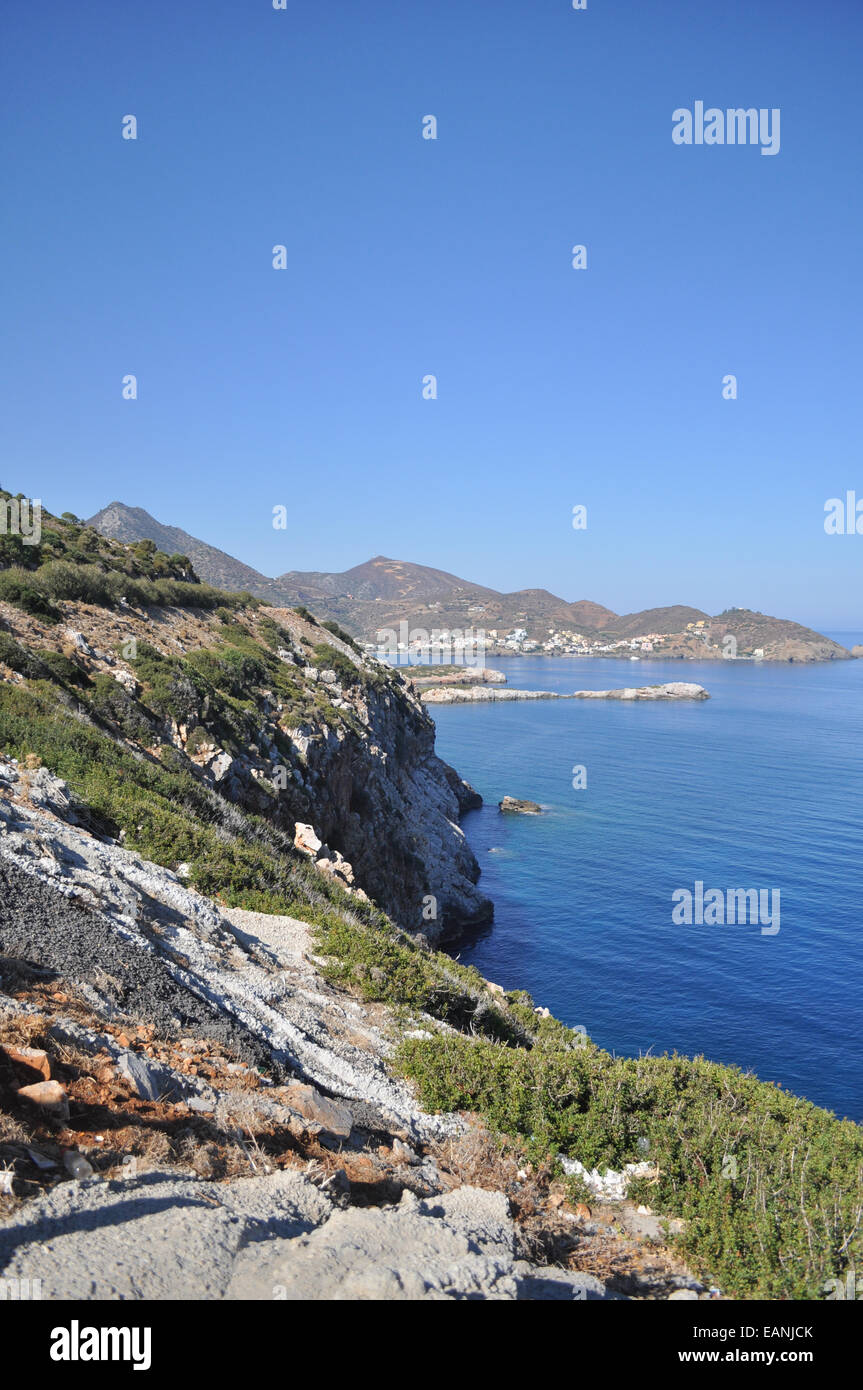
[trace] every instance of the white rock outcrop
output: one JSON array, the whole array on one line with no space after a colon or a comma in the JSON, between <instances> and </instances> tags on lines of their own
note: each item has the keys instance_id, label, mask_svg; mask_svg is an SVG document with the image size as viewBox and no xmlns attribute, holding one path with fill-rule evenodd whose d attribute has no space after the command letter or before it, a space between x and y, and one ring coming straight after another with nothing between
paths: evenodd
<instances>
[{"instance_id":1,"label":"white rock outcrop","mask_svg":"<svg viewBox=\"0 0 863 1390\"><path fill-rule=\"evenodd\" d=\"M641 687L630 687L608 690L582 690L574 692L574 698L583 699L634 700L703 700L709 698L709 692L700 685L688 682L673 682Z\"/></svg>"}]
</instances>

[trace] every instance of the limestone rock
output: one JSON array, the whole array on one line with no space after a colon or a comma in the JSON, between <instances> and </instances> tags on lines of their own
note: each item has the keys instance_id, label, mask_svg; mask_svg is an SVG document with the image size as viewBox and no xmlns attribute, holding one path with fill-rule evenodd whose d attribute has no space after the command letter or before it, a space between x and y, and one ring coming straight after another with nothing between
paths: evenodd
<instances>
[{"instance_id":1,"label":"limestone rock","mask_svg":"<svg viewBox=\"0 0 863 1390\"><path fill-rule=\"evenodd\" d=\"M592 691L582 690L574 692L574 697L580 699L639 700L704 700L709 698L709 692L702 686L689 682L671 682L669 683L635 688L629 687L620 689Z\"/></svg>"},{"instance_id":2,"label":"limestone rock","mask_svg":"<svg viewBox=\"0 0 863 1390\"><path fill-rule=\"evenodd\" d=\"M608 1201L624 1201L630 1181L639 1178L655 1178L657 1171L655 1165L649 1162L630 1163L625 1165L622 1171L606 1169L603 1174L596 1168L588 1170L579 1160L561 1156L560 1162L565 1174L578 1176L598 1198Z\"/></svg>"},{"instance_id":3,"label":"limestone rock","mask_svg":"<svg viewBox=\"0 0 863 1390\"><path fill-rule=\"evenodd\" d=\"M570 698L563 693L551 691L533 691L485 686L451 686L443 685L422 690L421 700L425 704L441 704L530 700L553 700Z\"/></svg>"},{"instance_id":4,"label":"limestone rock","mask_svg":"<svg viewBox=\"0 0 863 1390\"><path fill-rule=\"evenodd\" d=\"M294 844L297 849L315 859L323 848L323 843L315 832L312 825L299 822L296 822Z\"/></svg>"},{"instance_id":5,"label":"limestone rock","mask_svg":"<svg viewBox=\"0 0 863 1390\"><path fill-rule=\"evenodd\" d=\"M65 628L65 634L74 645L76 649L84 655L92 656L94 653L90 645L81 633L71 628Z\"/></svg>"},{"instance_id":6,"label":"limestone rock","mask_svg":"<svg viewBox=\"0 0 863 1390\"><path fill-rule=\"evenodd\" d=\"M281 1089L279 1093L289 1107L311 1123L335 1138L348 1139L354 1124L349 1109L321 1095L314 1087L300 1083L293 1083Z\"/></svg>"},{"instance_id":7,"label":"limestone rock","mask_svg":"<svg viewBox=\"0 0 863 1390\"><path fill-rule=\"evenodd\" d=\"M353 867L338 851L331 851L329 857L319 857L316 862L316 868L329 877L342 882L345 886L353 887L355 882Z\"/></svg>"},{"instance_id":8,"label":"limestone rock","mask_svg":"<svg viewBox=\"0 0 863 1390\"><path fill-rule=\"evenodd\" d=\"M506 795L498 804L500 811L536 815L542 813L542 807L537 803L530 800L525 800Z\"/></svg>"},{"instance_id":9,"label":"limestone rock","mask_svg":"<svg viewBox=\"0 0 863 1390\"><path fill-rule=\"evenodd\" d=\"M50 1062L47 1054L44 1050L9 1044L0 1044L0 1050L13 1062L31 1071L39 1073L46 1082L51 1081L51 1071Z\"/></svg>"},{"instance_id":10,"label":"limestone rock","mask_svg":"<svg viewBox=\"0 0 863 1390\"><path fill-rule=\"evenodd\" d=\"M234 770L235 760L231 754L225 751L219 751L207 761L206 767L216 783L221 783Z\"/></svg>"},{"instance_id":11,"label":"limestone rock","mask_svg":"<svg viewBox=\"0 0 863 1390\"><path fill-rule=\"evenodd\" d=\"M515 1229L504 1194L467 1187L423 1201L406 1192L397 1206L340 1208L304 1174L291 1170L221 1183L155 1170L120 1181L94 1180L82 1172L83 1181L62 1183L34 1199L8 1226L0 1225L0 1278L39 1278L43 1298L56 1301L101 1300L243 1300L278 1301L411 1300L587 1300L619 1298L594 1277L515 1259Z\"/></svg>"},{"instance_id":12,"label":"limestone rock","mask_svg":"<svg viewBox=\"0 0 863 1390\"><path fill-rule=\"evenodd\" d=\"M123 668L118 668L112 672L115 679L133 698L137 696L140 688L139 683L131 672Z\"/></svg>"},{"instance_id":13,"label":"limestone rock","mask_svg":"<svg viewBox=\"0 0 863 1390\"><path fill-rule=\"evenodd\" d=\"M66 1098L66 1091L64 1086L56 1080L48 1080L18 1088L17 1095L43 1107L51 1107L62 1105Z\"/></svg>"},{"instance_id":14,"label":"limestone rock","mask_svg":"<svg viewBox=\"0 0 863 1390\"><path fill-rule=\"evenodd\" d=\"M131 1051L126 1051L119 1057L118 1072L140 1098L153 1102L165 1099L179 1098L182 1094L173 1075L168 1068L163 1067Z\"/></svg>"}]
</instances>

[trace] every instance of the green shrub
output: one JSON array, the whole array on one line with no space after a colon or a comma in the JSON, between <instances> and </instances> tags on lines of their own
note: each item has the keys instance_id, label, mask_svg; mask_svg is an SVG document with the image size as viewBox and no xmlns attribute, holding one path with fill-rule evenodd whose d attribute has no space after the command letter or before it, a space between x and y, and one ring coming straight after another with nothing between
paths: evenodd
<instances>
[{"instance_id":1,"label":"green shrub","mask_svg":"<svg viewBox=\"0 0 863 1390\"><path fill-rule=\"evenodd\" d=\"M314 648L312 664L319 669L333 669L340 684L350 686L360 682L360 674L358 669L350 659L337 649L326 643L319 643Z\"/></svg>"},{"instance_id":2,"label":"green shrub","mask_svg":"<svg viewBox=\"0 0 863 1390\"><path fill-rule=\"evenodd\" d=\"M355 987L365 999L423 1011L456 1027L463 1027L506 1042L530 1043L530 1034L504 1010L500 1008L477 971L459 965L442 953L425 950L376 911L370 922L347 921L330 913L314 921L316 951L330 960L323 970L331 980Z\"/></svg>"},{"instance_id":3,"label":"green shrub","mask_svg":"<svg viewBox=\"0 0 863 1390\"><path fill-rule=\"evenodd\" d=\"M281 648L287 648L291 646L292 640L291 634L284 628L268 616L264 615L259 620L258 629L263 640L270 649L275 651Z\"/></svg>"},{"instance_id":4,"label":"green shrub","mask_svg":"<svg viewBox=\"0 0 863 1390\"><path fill-rule=\"evenodd\" d=\"M186 742L186 752L190 754L194 754L204 745L212 743L214 741L209 731L200 725L191 731Z\"/></svg>"},{"instance_id":5,"label":"green shrub","mask_svg":"<svg viewBox=\"0 0 863 1390\"><path fill-rule=\"evenodd\" d=\"M74 564L67 560L53 560L42 565L37 574L39 584L51 599L75 601L101 606L109 606L115 601L109 577L99 566L91 564Z\"/></svg>"},{"instance_id":6,"label":"green shrub","mask_svg":"<svg viewBox=\"0 0 863 1390\"><path fill-rule=\"evenodd\" d=\"M154 729L137 702L123 686L108 673L103 673L96 676L92 682L93 688L90 698L90 707L99 718L116 724L126 737L140 743L150 743L154 734Z\"/></svg>"},{"instance_id":7,"label":"green shrub","mask_svg":"<svg viewBox=\"0 0 863 1390\"><path fill-rule=\"evenodd\" d=\"M68 685L84 689L89 686L89 678L87 674L75 661L52 649L40 649L38 657L43 666L59 681Z\"/></svg>"},{"instance_id":8,"label":"green shrub","mask_svg":"<svg viewBox=\"0 0 863 1390\"><path fill-rule=\"evenodd\" d=\"M863 1258L860 1204L863 1187L863 1134L858 1127L733 1067L678 1056L615 1058L591 1045L575 1049L537 1043L530 1051L457 1036L404 1040L397 1059L401 1070L417 1082L422 1103L431 1110L478 1110L494 1128L523 1142L531 1154L559 1153L577 1158L587 1167L615 1168L644 1159L643 1141L656 1172L630 1188L630 1197L686 1221L680 1247L689 1260L728 1293L750 1298L816 1298L825 1282Z\"/></svg>"},{"instance_id":9,"label":"green shrub","mask_svg":"<svg viewBox=\"0 0 863 1390\"><path fill-rule=\"evenodd\" d=\"M0 572L0 600L14 605L30 615L50 624L58 622L61 615L32 574L18 567L13 567Z\"/></svg>"},{"instance_id":10,"label":"green shrub","mask_svg":"<svg viewBox=\"0 0 863 1390\"><path fill-rule=\"evenodd\" d=\"M214 689L238 697L248 694L250 689L266 683L268 676L267 668L259 657L234 646L220 648L218 652L205 648L197 649L188 655L185 665L188 672L195 672Z\"/></svg>"},{"instance_id":11,"label":"green shrub","mask_svg":"<svg viewBox=\"0 0 863 1390\"><path fill-rule=\"evenodd\" d=\"M46 671L40 662L30 650L16 642L12 637L5 633L0 632L0 661L16 672L26 677L35 679L44 678Z\"/></svg>"},{"instance_id":12,"label":"green shrub","mask_svg":"<svg viewBox=\"0 0 863 1390\"><path fill-rule=\"evenodd\" d=\"M0 534L0 569L15 566L22 569L31 570L36 569L40 562L41 545L26 544L19 534Z\"/></svg>"},{"instance_id":13,"label":"green shrub","mask_svg":"<svg viewBox=\"0 0 863 1390\"><path fill-rule=\"evenodd\" d=\"M234 646L220 648L219 657L228 682L227 688L229 693L240 696L248 692L251 687L261 686L266 683L268 676L267 668L257 655L248 653Z\"/></svg>"}]
</instances>

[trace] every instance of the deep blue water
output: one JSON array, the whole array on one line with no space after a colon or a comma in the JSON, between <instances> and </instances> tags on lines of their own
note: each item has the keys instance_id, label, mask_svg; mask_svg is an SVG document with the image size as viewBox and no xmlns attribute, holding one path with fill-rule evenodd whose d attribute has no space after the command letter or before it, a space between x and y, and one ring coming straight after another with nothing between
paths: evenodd
<instances>
[{"instance_id":1,"label":"deep blue water","mask_svg":"<svg viewBox=\"0 0 863 1390\"><path fill-rule=\"evenodd\" d=\"M620 1054L673 1051L735 1063L856 1121L863 1121L863 913L861 909L863 825L863 660L810 666L519 657L494 659L513 687L567 691L679 680L703 683L713 698L698 703L574 701L433 707L439 753L480 790L487 804L462 823L483 870L482 886L496 904L495 924L461 945L457 956L506 988L523 987L570 1025L582 1024L597 1044ZM777 935L763 935L757 925L674 926L671 894L700 880L709 888L779 888L782 922ZM502 815L496 805L505 793L534 799L548 809L542 817ZM586 766L587 789L572 789L572 768ZM861 635L843 634L838 640L849 645Z\"/></svg>"}]
</instances>

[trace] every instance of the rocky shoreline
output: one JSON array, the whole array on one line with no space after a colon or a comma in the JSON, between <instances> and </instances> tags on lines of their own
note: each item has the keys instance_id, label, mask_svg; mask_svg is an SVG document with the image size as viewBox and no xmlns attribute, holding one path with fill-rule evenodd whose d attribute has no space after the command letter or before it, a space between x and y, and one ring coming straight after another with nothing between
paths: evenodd
<instances>
[{"instance_id":1,"label":"rocky shoreline","mask_svg":"<svg viewBox=\"0 0 863 1390\"><path fill-rule=\"evenodd\" d=\"M226 908L187 887L177 875L77 825L69 789L43 769L29 770L0 759L0 1141L13 1157L0 1198L0 1279L37 1279L43 1299L270 1299L276 1285L287 1299L430 1299L560 1300L710 1297L665 1245L660 1222L625 1203L626 1174L586 1174L596 1191L596 1212L565 1206L562 1185L519 1166L462 1114L428 1114L388 1065L399 1026L389 1011L332 986L306 923L290 917Z\"/></svg>"},{"instance_id":2,"label":"rocky shoreline","mask_svg":"<svg viewBox=\"0 0 863 1390\"><path fill-rule=\"evenodd\" d=\"M430 689L423 690L421 698L424 704L443 704L500 701L557 699L573 698L568 695L556 692L540 691L530 691L482 686L459 687L451 686L440 686Z\"/></svg>"},{"instance_id":3,"label":"rocky shoreline","mask_svg":"<svg viewBox=\"0 0 863 1390\"><path fill-rule=\"evenodd\" d=\"M52 554L66 556L61 593L50 561L41 583L0 604L0 1240L0 1280L37 1281L44 1298L265 1299L427 1299L709 1298L708 1271L739 1295L816 1287L858 1210L859 1167L840 1122L771 1086L700 1058L615 1058L518 989L506 990L433 946L492 915L458 817L482 800L435 752L435 725L411 681L367 655L337 623L200 590L187 565L87 539L102 568L81 559L76 521L44 517ZM527 692L442 684L427 690L428 703L490 698L707 699L703 687L675 682L613 691ZM731 1152L745 1126L768 1139L747 1157L754 1178L731 1246L714 1214L725 1209L725 1174L699 1156ZM777 1192L777 1241L806 1272L778 1270L764 1253L758 1192ZM796 1155L815 1146L831 1159L830 1186L793 1171ZM668 1240L673 1228L705 1280L693 1278ZM500 809L537 815L540 804L505 797Z\"/></svg>"},{"instance_id":4,"label":"rocky shoreline","mask_svg":"<svg viewBox=\"0 0 863 1390\"><path fill-rule=\"evenodd\" d=\"M686 682L673 682L649 686L595 691L585 690L574 692L573 698L580 699L636 700L704 700L710 698L707 690L698 684Z\"/></svg>"},{"instance_id":5,"label":"rocky shoreline","mask_svg":"<svg viewBox=\"0 0 863 1390\"><path fill-rule=\"evenodd\" d=\"M514 700L594 699L625 700L701 700L709 698L709 692L702 686L687 682L672 682L649 686L593 691L585 690L568 693L562 692L517 690L509 688L505 690L482 686L463 688L443 686L423 691L422 698L424 704L446 704Z\"/></svg>"}]
</instances>

